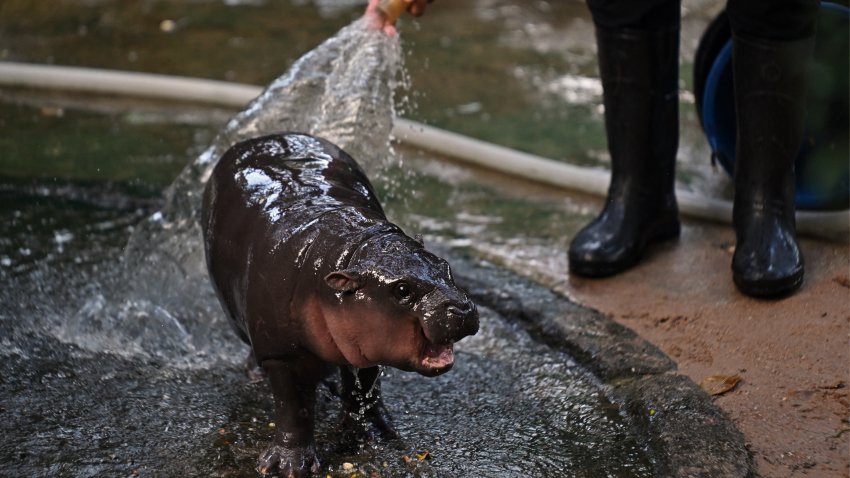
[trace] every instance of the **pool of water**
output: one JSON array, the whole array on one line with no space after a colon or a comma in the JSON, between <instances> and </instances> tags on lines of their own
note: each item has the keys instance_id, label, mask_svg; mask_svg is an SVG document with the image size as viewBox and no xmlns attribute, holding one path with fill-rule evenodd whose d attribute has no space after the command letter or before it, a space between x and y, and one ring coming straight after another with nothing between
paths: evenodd
<instances>
[{"instance_id":1,"label":"pool of water","mask_svg":"<svg viewBox=\"0 0 850 478\"><path fill-rule=\"evenodd\" d=\"M271 397L266 385L249 383L240 368L247 349L231 333L209 285L187 279L201 276L194 263L156 250L146 257L143 230L174 202L171 183L191 159L201 157L234 112L198 106L0 89L0 249L0 349L3 359L4 435L16 438L0 445L0 474L99 476L106 474L252 476L256 456L270 437ZM651 463L642 441L602 383L566 355L534 340L520 326L483 307L481 333L458 344L458 366L447 376L430 379L387 370L384 394L402 435L402 441L348 449L335 431L333 385L323 388L318 433L324 470L335 476L350 476L346 462L365 476L651 476ZM581 164L604 166L605 157L587 14L581 3L475 1L437 3L423 20L402 25L410 94L396 101L406 116L517 148ZM352 21L362 8L354 2L334 1L61 2L51 6L11 0L0 4L0 55L3 59L149 71L265 84L281 74L302 54ZM547 193L534 186L457 166L425 153L398 146L391 160L374 166L371 176L391 220L430 242L550 278L566 275L566 240L592 216L598 204L590 199ZM167 232L174 222L164 222L159 231L178 241L185 236Z\"/></svg>"}]
</instances>

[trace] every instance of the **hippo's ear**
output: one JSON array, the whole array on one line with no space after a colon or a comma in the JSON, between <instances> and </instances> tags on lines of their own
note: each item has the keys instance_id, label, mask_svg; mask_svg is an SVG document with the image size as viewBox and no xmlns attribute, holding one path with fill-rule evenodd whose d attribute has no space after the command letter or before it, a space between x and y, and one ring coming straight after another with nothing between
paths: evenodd
<instances>
[{"instance_id":1,"label":"hippo's ear","mask_svg":"<svg viewBox=\"0 0 850 478\"><path fill-rule=\"evenodd\" d=\"M415 234L414 237L414 239L424 247L425 246L423 236L420 234Z\"/></svg>"},{"instance_id":2,"label":"hippo's ear","mask_svg":"<svg viewBox=\"0 0 850 478\"><path fill-rule=\"evenodd\" d=\"M362 287L362 280L359 274L355 270L348 270L336 271L328 274L325 278L326 284L335 290L348 293L352 292Z\"/></svg>"}]
</instances>

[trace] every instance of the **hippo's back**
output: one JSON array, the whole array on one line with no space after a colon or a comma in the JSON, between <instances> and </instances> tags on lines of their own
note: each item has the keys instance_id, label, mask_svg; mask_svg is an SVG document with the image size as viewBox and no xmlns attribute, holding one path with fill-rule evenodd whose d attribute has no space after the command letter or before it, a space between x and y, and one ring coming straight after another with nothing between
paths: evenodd
<instances>
[{"instance_id":1,"label":"hippo's back","mask_svg":"<svg viewBox=\"0 0 850 478\"><path fill-rule=\"evenodd\" d=\"M272 222L287 221L341 207L354 207L371 209L383 215L382 209L367 178L357 163L345 152L333 144L323 139L303 134L289 133L266 136L241 142L226 151L216 166L207 187L207 193L225 194L231 192L239 196L247 209L259 207ZM205 201L206 214L215 206ZM204 216L205 224L209 217Z\"/></svg>"}]
</instances>

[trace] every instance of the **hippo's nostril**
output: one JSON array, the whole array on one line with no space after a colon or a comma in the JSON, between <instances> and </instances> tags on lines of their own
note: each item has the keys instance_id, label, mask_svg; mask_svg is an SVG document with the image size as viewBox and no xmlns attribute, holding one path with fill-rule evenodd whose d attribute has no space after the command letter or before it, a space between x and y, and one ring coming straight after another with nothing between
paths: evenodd
<instances>
[{"instance_id":1,"label":"hippo's nostril","mask_svg":"<svg viewBox=\"0 0 850 478\"><path fill-rule=\"evenodd\" d=\"M468 306L464 307L463 309L457 306L453 305L449 305L446 310L448 315L456 317L463 317L468 315L472 312L472 307Z\"/></svg>"},{"instance_id":2,"label":"hippo's nostril","mask_svg":"<svg viewBox=\"0 0 850 478\"><path fill-rule=\"evenodd\" d=\"M443 304L444 315L441 317L438 315L433 315L431 320L427 320L422 326L427 338L432 342L440 344L451 342L456 342L467 336L475 334L479 328L478 313L474 304L468 301L453 301Z\"/></svg>"}]
</instances>

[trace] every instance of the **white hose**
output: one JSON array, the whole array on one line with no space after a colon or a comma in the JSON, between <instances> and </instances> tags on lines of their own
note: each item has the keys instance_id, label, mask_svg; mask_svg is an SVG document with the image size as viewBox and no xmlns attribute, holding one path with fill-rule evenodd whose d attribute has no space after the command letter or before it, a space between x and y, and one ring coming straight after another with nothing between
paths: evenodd
<instances>
[{"instance_id":1,"label":"white hose","mask_svg":"<svg viewBox=\"0 0 850 478\"><path fill-rule=\"evenodd\" d=\"M0 62L0 84L14 86L125 95L179 100L236 107L242 107L259 94L261 87L231 83L220 81L151 74L87 68Z\"/></svg>"},{"instance_id":2,"label":"white hose","mask_svg":"<svg viewBox=\"0 0 850 478\"><path fill-rule=\"evenodd\" d=\"M86 68L0 62L0 85L126 95L197 102L242 108L262 91L261 87L218 81L144 73L126 72ZM604 197L607 192L609 173L595 169L583 168L521 152L408 120L396 118L393 133L401 142L482 167L561 188L578 191ZM796 211L797 230L801 234L846 242L850 233L850 210L836 211ZM699 196L691 192L677 189L676 193L681 213L694 218L730 224L732 215L732 205L729 201Z\"/></svg>"}]
</instances>

